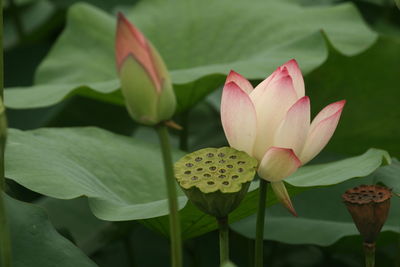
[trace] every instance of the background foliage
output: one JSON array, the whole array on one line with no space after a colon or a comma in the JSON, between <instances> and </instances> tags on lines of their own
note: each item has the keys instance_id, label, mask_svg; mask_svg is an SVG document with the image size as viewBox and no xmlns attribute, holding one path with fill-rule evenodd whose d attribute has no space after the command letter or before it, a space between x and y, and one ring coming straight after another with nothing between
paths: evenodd
<instances>
[{"instance_id":1,"label":"background foliage","mask_svg":"<svg viewBox=\"0 0 400 267\"><path fill-rule=\"evenodd\" d=\"M5 100L10 129L6 158L6 175L8 179L7 205L11 221L15 266L52 266L55 261L61 266L164 266L168 262L167 211L156 136L151 130L133 123L124 108L115 71L113 44L116 11L122 11L140 28L159 50L170 69L179 106L175 120L186 127L184 131L172 133L176 159L183 153L208 146L222 146L227 144L219 120L220 87L231 68L257 83L285 61L293 57L298 60L304 75L314 114L330 102L346 98L347 104L337 131L324 153L310 164L325 164L306 166L288 180L288 187L300 217L292 219L276 201L272 193L268 192L265 257L269 266L363 266L361 241L339 197L347 188L364 183L384 183L400 194L400 164L395 158L400 156L400 111L398 107L400 67L400 12L392 1L378 0L339 1L331 0L216 1L106 0L77 1L73 0L11 0L5 2L5 81L6 85ZM213 219L196 210L182 194L180 199L185 247L185 261L188 266L215 266L218 261L217 237ZM252 189L240 207L232 216L232 260L239 266L250 266L258 182L254 182ZM399 200L394 196L390 217L378 241L377 266L400 266L398 254L400 247Z\"/></svg>"}]
</instances>

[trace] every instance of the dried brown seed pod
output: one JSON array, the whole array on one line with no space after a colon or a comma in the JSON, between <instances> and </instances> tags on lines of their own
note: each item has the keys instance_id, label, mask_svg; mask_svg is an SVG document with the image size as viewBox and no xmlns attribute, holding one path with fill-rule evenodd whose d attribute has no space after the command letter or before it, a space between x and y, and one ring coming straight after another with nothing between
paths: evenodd
<instances>
[{"instance_id":1,"label":"dried brown seed pod","mask_svg":"<svg viewBox=\"0 0 400 267\"><path fill-rule=\"evenodd\" d=\"M374 244L377 237L388 216L390 205L390 201L392 194L391 190L385 187L376 185L361 185L346 191L342 196L347 208L351 215L356 226L364 240L365 243Z\"/></svg>"}]
</instances>

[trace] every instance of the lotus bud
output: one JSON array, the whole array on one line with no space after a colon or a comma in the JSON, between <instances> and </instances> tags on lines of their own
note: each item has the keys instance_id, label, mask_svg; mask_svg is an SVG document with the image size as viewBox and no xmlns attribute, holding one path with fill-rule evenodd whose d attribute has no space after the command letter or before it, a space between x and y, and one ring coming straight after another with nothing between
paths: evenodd
<instances>
[{"instance_id":1,"label":"lotus bud","mask_svg":"<svg viewBox=\"0 0 400 267\"><path fill-rule=\"evenodd\" d=\"M253 179L257 168L257 160L251 157L247 153L228 147L210 148L202 149L187 155L180 159L175 165L175 172L177 181L191 202L204 212L217 218L224 218L238 206L244 197L248 190L250 183Z\"/></svg>"},{"instance_id":2,"label":"lotus bud","mask_svg":"<svg viewBox=\"0 0 400 267\"><path fill-rule=\"evenodd\" d=\"M343 200L346 205L348 210L352 217L354 222L364 241L364 249L366 257L366 266L374 266L375 242L388 216L390 205L390 201L392 194L390 189L376 185L362 185L348 190L342 195Z\"/></svg>"},{"instance_id":3,"label":"lotus bud","mask_svg":"<svg viewBox=\"0 0 400 267\"><path fill-rule=\"evenodd\" d=\"M176 105L176 100L167 68L158 52L153 46L136 27L127 20L123 14L119 13L118 17L116 39L116 62L118 74L121 84L121 88L129 114L137 122L147 125L154 125L162 121L170 119L174 113Z\"/></svg>"}]
</instances>

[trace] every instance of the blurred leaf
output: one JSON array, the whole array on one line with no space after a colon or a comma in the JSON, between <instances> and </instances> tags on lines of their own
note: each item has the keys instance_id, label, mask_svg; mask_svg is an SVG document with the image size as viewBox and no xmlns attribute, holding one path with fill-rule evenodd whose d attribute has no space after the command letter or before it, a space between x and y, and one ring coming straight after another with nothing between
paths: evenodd
<instances>
[{"instance_id":1,"label":"blurred leaf","mask_svg":"<svg viewBox=\"0 0 400 267\"><path fill-rule=\"evenodd\" d=\"M84 2L101 8L105 10L112 10L114 7L122 5L131 5L137 2L139 0L50 0L53 4L59 8L67 8L72 5L79 2Z\"/></svg>"},{"instance_id":2,"label":"blurred leaf","mask_svg":"<svg viewBox=\"0 0 400 267\"><path fill-rule=\"evenodd\" d=\"M375 45L364 53L353 57L343 57L333 50L325 64L306 77L306 84L312 103L314 114L327 104L342 99L347 100L339 125L334 137L328 145L326 150L342 153L358 154L370 147L377 147L387 150L392 156L400 156L400 144L398 140L400 135L400 126L399 122L400 116L399 102L400 96L399 84L400 70L400 39L381 37Z\"/></svg>"},{"instance_id":3,"label":"blurred leaf","mask_svg":"<svg viewBox=\"0 0 400 267\"><path fill-rule=\"evenodd\" d=\"M361 177L366 176L376 170L379 166L387 164L390 159L386 151L374 149L370 149L362 155L342 160L329 163L306 166L301 168L287 180L289 184L287 187L290 195L295 195L303 191L310 189L310 187L331 185L345 181L355 177ZM217 229L217 224L214 218L201 212L189 202L181 211L182 233L184 238L191 238L213 230ZM258 183L253 182L252 191L249 192L241 204L234 212L229 215L230 224L248 216L255 213L258 205L258 190L253 190L258 187ZM165 215L164 217L154 218L142 221L145 225L162 233L168 236L168 219ZM272 190L268 188L267 206L271 206L278 202ZM276 209L281 210L285 214L288 212L279 205ZM252 229L254 230L254 224ZM300 187L292 186L295 185Z\"/></svg>"},{"instance_id":4,"label":"blurred leaf","mask_svg":"<svg viewBox=\"0 0 400 267\"><path fill-rule=\"evenodd\" d=\"M253 0L252 4L237 0L234 5L231 0L215 1L208 0L204 1L165 1L156 0L139 2L128 14L159 50L170 69L176 92L180 111L187 109L196 103L223 82L224 77L232 68L251 79L262 79L289 58L296 57L305 74L323 63L327 55L327 49L320 30L324 31L334 46L343 54L352 55L359 53L369 47L376 40L376 35L365 25L353 4L344 4L331 7L303 7L294 3ZM73 93L84 93L104 100L122 104L121 93L114 93L119 86L114 65L114 38L115 18L98 9L86 4L76 4L69 10L67 27L37 72L36 86L29 89L18 88L6 91L6 105L15 108L29 108L53 105Z\"/></svg>"},{"instance_id":5,"label":"blurred leaf","mask_svg":"<svg viewBox=\"0 0 400 267\"><path fill-rule=\"evenodd\" d=\"M19 6L16 7L18 13L18 17L20 20L21 26L24 34L23 39L28 35L32 34L46 23L52 16L55 11L54 5L47 0L40 0L38 1L27 1L21 2ZM15 14L13 14L11 10L7 10L4 15L4 44L5 50L15 45L20 41L19 39L20 37L17 30L15 22Z\"/></svg>"},{"instance_id":6,"label":"blurred leaf","mask_svg":"<svg viewBox=\"0 0 400 267\"><path fill-rule=\"evenodd\" d=\"M293 198L293 202L300 217L296 218L276 207L267 208L265 228L265 239L294 244L315 244L323 246L331 245L346 236L355 235L359 235L351 217L342 201L341 196L347 189L363 184L372 184L376 183L375 176L378 172L380 181L397 178L397 186L400 186L400 164L396 161L391 165L380 168L370 176L360 179L353 179L331 187L313 189L303 193ZM393 197L391 201L391 208L389 217L382 231L391 231L400 233L400 229L398 219L400 216L400 204L397 198ZM254 226L256 222L256 216L251 216L232 225L232 229L250 238L255 238Z\"/></svg>"},{"instance_id":7,"label":"blurred leaf","mask_svg":"<svg viewBox=\"0 0 400 267\"><path fill-rule=\"evenodd\" d=\"M114 221L142 219L168 214L168 209L161 156L158 146L136 141L132 138L118 135L96 128L89 127L87 128L46 128L24 132L10 128L6 154L6 177L36 192L56 198L69 199L84 196L89 198L90 208L98 218ZM182 196L178 199L181 207L186 203L186 197ZM183 154L176 152L175 157Z\"/></svg>"},{"instance_id":8,"label":"blurred leaf","mask_svg":"<svg viewBox=\"0 0 400 267\"><path fill-rule=\"evenodd\" d=\"M131 118L124 106L115 105L97 101L91 98L76 96L67 101L61 102L66 104L61 111L46 124L46 127L60 127L93 126L116 133L130 136L137 125ZM158 144L158 139L155 133L155 143ZM25 110L13 110L21 112ZM148 130L154 132L153 128ZM33 109L36 111L40 109Z\"/></svg>"},{"instance_id":9,"label":"blurred leaf","mask_svg":"<svg viewBox=\"0 0 400 267\"><path fill-rule=\"evenodd\" d=\"M400 195L400 163L397 159L393 159L393 164L388 167L382 168L380 168L372 174L372 179L373 177L374 181L383 183L383 184L392 189L393 192Z\"/></svg>"},{"instance_id":10,"label":"blurred leaf","mask_svg":"<svg viewBox=\"0 0 400 267\"><path fill-rule=\"evenodd\" d=\"M395 5L395 1L398 1L396 0L356 0L356 1L369 3L372 4L380 6L384 6L389 7Z\"/></svg>"},{"instance_id":11,"label":"blurred leaf","mask_svg":"<svg viewBox=\"0 0 400 267\"><path fill-rule=\"evenodd\" d=\"M63 200L45 197L34 203L44 208L45 208L50 220L56 229L60 231L68 231L73 239L75 244L85 252L85 253L90 254L100 248L104 243L104 236L101 236L106 229L110 227L111 223L100 220L93 215L85 198L78 198L71 200Z\"/></svg>"},{"instance_id":12,"label":"blurred leaf","mask_svg":"<svg viewBox=\"0 0 400 267\"><path fill-rule=\"evenodd\" d=\"M91 261L88 257L71 243L54 230L44 210L34 205L21 202L4 195L7 208L12 241L13 261L13 267L37 266L44 267L59 267L85 267L89 266L93 267L97 265Z\"/></svg>"},{"instance_id":13,"label":"blurred leaf","mask_svg":"<svg viewBox=\"0 0 400 267\"><path fill-rule=\"evenodd\" d=\"M237 267L235 264L230 261L228 262L224 262L226 263L221 264L221 267Z\"/></svg>"},{"instance_id":14,"label":"blurred leaf","mask_svg":"<svg viewBox=\"0 0 400 267\"><path fill-rule=\"evenodd\" d=\"M37 0L14 0L15 4L18 5L22 5L31 3ZM10 0L6 0L2 2L4 8L8 8L10 5Z\"/></svg>"},{"instance_id":15,"label":"blurred leaf","mask_svg":"<svg viewBox=\"0 0 400 267\"><path fill-rule=\"evenodd\" d=\"M311 165L301 168L285 180L285 181L294 186L302 187L319 186L324 186L337 184L354 177L363 177L368 175L377 169L379 166L389 164L391 163L391 159L388 153L385 151L377 149L370 149L362 155L328 163L322 164Z\"/></svg>"}]
</instances>

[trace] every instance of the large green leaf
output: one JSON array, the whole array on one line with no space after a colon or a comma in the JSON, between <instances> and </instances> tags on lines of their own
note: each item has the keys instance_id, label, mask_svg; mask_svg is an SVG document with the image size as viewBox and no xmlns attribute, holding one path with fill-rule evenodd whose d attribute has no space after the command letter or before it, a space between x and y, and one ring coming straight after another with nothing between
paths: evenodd
<instances>
[{"instance_id":1,"label":"large green leaf","mask_svg":"<svg viewBox=\"0 0 400 267\"><path fill-rule=\"evenodd\" d=\"M32 190L55 198L68 199L84 196L88 197L91 209L96 216L102 219L114 221L142 219L160 217L153 220L148 220L144 222L164 233L168 233L167 216L159 217L168 213L164 180L162 172L162 164L157 146L136 141L132 138L117 135L95 128L47 128L24 132L17 130L10 130L6 156L6 177L11 179ZM389 160L386 151L371 149L362 155L332 163L315 166L305 166L287 181L300 187L289 186L290 192L294 194L312 186L319 186L337 183L355 177L367 175ZM182 221L183 233L186 238L196 236L215 229L216 225L213 218L204 214L190 204L182 210ZM232 223L255 212L257 203L257 184L256 182L242 204L230 217ZM277 202L274 195L270 192L268 201L270 205ZM186 197L180 196L180 203L182 207L186 202ZM176 153L176 157L182 154Z\"/></svg>"},{"instance_id":2,"label":"large green leaf","mask_svg":"<svg viewBox=\"0 0 400 267\"><path fill-rule=\"evenodd\" d=\"M400 110L398 104L400 97L399 83L400 71L400 39L381 37L375 45L364 53L353 57L345 57L332 50L326 63L306 77L306 83L311 100L314 113L329 103L342 99L346 99L347 103L343 112L340 124L334 136L326 149L337 152L357 154L362 152L368 147L377 147L387 150L392 156L400 156L400 143L398 139L400 135Z\"/></svg>"},{"instance_id":3,"label":"large green leaf","mask_svg":"<svg viewBox=\"0 0 400 267\"><path fill-rule=\"evenodd\" d=\"M390 165L391 161L389 154L384 151L376 149L371 149L362 155L333 162L321 164L312 165L301 168L294 174L289 177L285 180L292 185L300 187L324 186L337 184L354 177L363 177L368 175L377 169L382 163Z\"/></svg>"},{"instance_id":4,"label":"large green leaf","mask_svg":"<svg viewBox=\"0 0 400 267\"><path fill-rule=\"evenodd\" d=\"M267 209L265 228L265 239L278 241L293 244L315 244L323 246L331 245L346 236L358 235L358 232L353 222L351 217L341 199L341 195L348 189L361 184L372 184L376 182L378 177L380 182L385 182L389 179L392 183L396 178L396 185L399 189L400 163L395 160L392 165L381 167L371 175L362 179L355 179L330 187L314 189L305 192L293 198L293 202L300 217L296 218L275 206ZM391 231L400 233L399 223L398 219L400 216L400 204L396 196L391 199L391 208L389 217L382 231ZM255 238L255 233L254 228L256 221L256 216L251 216L232 225L234 230L250 238Z\"/></svg>"},{"instance_id":5,"label":"large green leaf","mask_svg":"<svg viewBox=\"0 0 400 267\"><path fill-rule=\"evenodd\" d=\"M290 195L295 195L312 187L337 184L355 177L362 177L370 174L383 164L384 165L390 162L390 158L386 151L375 149L371 149L362 155L342 160L329 163L312 165L303 167L293 175L287 179L288 185L288 190ZM191 238L213 230L217 229L217 224L214 218L199 211L190 203L181 211L182 225L182 231L184 238ZM247 194L240 206L229 216L230 222L234 222L244 218L256 212L258 200L258 194L257 183L254 182L252 188L253 190ZM168 229L167 225L168 221L168 217L161 217L159 218L154 218L144 221L144 224L163 233L168 236ZM271 206L278 202L273 192L269 189L268 193L267 206ZM279 206L275 209L282 210L286 214L288 212Z\"/></svg>"},{"instance_id":6,"label":"large green leaf","mask_svg":"<svg viewBox=\"0 0 400 267\"><path fill-rule=\"evenodd\" d=\"M191 0L167 1L156 0L140 2L127 14L160 51L170 69L178 100L180 110L188 108L222 83L224 76L233 68L251 79L261 79L285 61L293 57L297 58L305 74L323 63L327 56L327 48L320 30L323 30L336 49L347 55L354 55L366 49L374 42L376 35L365 25L353 4L345 4L329 7L303 7L295 3L253 0L251 3L237 0L205 1ZM86 4L76 4L69 10L67 27L37 72L36 85L30 89L18 88L6 91L6 106L14 108L33 108L51 105L74 93L80 93L116 103L123 103L120 92L115 93L119 86L116 77L114 58L114 38L115 18L98 9Z\"/></svg>"},{"instance_id":7,"label":"large green leaf","mask_svg":"<svg viewBox=\"0 0 400 267\"><path fill-rule=\"evenodd\" d=\"M400 163L397 159L393 159L393 164L387 167L377 169L371 176L373 180L380 183L384 183L387 187L391 188L393 192L397 194L397 196L400 196Z\"/></svg>"},{"instance_id":8,"label":"large green leaf","mask_svg":"<svg viewBox=\"0 0 400 267\"><path fill-rule=\"evenodd\" d=\"M64 199L69 199L84 196L88 197L92 211L99 218L112 221L141 219L165 215L168 211L162 161L160 152L157 146L138 142L131 138L118 135L96 128L89 127L87 128L47 128L25 132L13 129L9 131L6 155L6 177L15 181L32 190L48 196ZM182 207L186 202L186 198L182 196L178 199ZM175 156L182 155L177 152Z\"/></svg>"},{"instance_id":9,"label":"large green leaf","mask_svg":"<svg viewBox=\"0 0 400 267\"><path fill-rule=\"evenodd\" d=\"M33 205L21 202L4 195L9 221L12 243L13 267L51 267L55 266L60 267L93 267L97 265L91 261L88 257L71 243L59 234L53 227L43 209Z\"/></svg>"},{"instance_id":10,"label":"large green leaf","mask_svg":"<svg viewBox=\"0 0 400 267\"><path fill-rule=\"evenodd\" d=\"M100 220L93 215L90 209L86 198L79 198L68 200L64 200L47 197L43 197L35 203L45 209L52 223L57 230L68 235L79 248L89 255L96 251L106 244L112 238L108 238L109 232L112 232L113 226L111 222Z\"/></svg>"}]
</instances>

